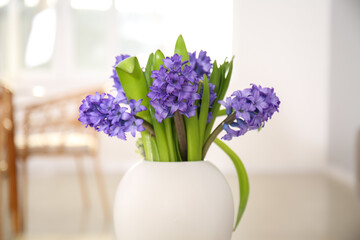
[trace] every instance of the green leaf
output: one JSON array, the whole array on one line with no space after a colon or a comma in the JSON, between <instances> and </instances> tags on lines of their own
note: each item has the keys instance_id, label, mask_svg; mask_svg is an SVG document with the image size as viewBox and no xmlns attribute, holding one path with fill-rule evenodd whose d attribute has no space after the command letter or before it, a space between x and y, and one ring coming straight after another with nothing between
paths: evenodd
<instances>
[{"instance_id":1,"label":"green leaf","mask_svg":"<svg viewBox=\"0 0 360 240\"><path fill-rule=\"evenodd\" d=\"M190 60L189 59L189 55L186 47L185 42L182 36L183 35L179 35L179 36L176 42L175 49L175 53L181 56L182 56L182 61ZM189 61L188 64L189 66Z\"/></svg>"},{"instance_id":2,"label":"green leaf","mask_svg":"<svg viewBox=\"0 0 360 240\"><path fill-rule=\"evenodd\" d=\"M230 63L225 62L223 72L224 70L223 77L222 81L223 80L221 84L221 88L219 92L219 100L222 100L224 97L226 93L231 79L233 67L233 62L234 58L231 59ZM225 76L226 74L226 78Z\"/></svg>"},{"instance_id":3,"label":"green leaf","mask_svg":"<svg viewBox=\"0 0 360 240\"><path fill-rule=\"evenodd\" d=\"M197 161L202 160L202 155L201 157L202 150L201 145L202 147L202 143L200 146L199 126L197 112L196 115L192 117L188 118L185 116L183 117L185 121L187 142L188 160L189 161Z\"/></svg>"},{"instance_id":4,"label":"green leaf","mask_svg":"<svg viewBox=\"0 0 360 240\"><path fill-rule=\"evenodd\" d=\"M146 96L148 92L148 87L142 70L136 57L129 57L119 63L116 67L116 71L121 83L121 84L128 99L133 99L138 100L143 98L142 103L148 110L140 112L136 115L151 123L151 117L149 113L149 98Z\"/></svg>"},{"instance_id":5,"label":"green leaf","mask_svg":"<svg viewBox=\"0 0 360 240\"><path fill-rule=\"evenodd\" d=\"M209 82L215 85L215 87L214 92L218 93L220 78L220 74L219 69L217 65L217 61L215 60L213 64L213 67Z\"/></svg>"},{"instance_id":6,"label":"green leaf","mask_svg":"<svg viewBox=\"0 0 360 240\"><path fill-rule=\"evenodd\" d=\"M154 63L154 55L152 52L149 56L148 60L144 74L146 80L147 86L151 86L152 84L153 79L151 77L152 68Z\"/></svg>"},{"instance_id":7,"label":"green leaf","mask_svg":"<svg viewBox=\"0 0 360 240\"><path fill-rule=\"evenodd\" d=\"M249 195L249 182L246 170L241 160L233 150L229 147L222 141L220 139L216 138L214 142L230 157L235 167L237 174L238 178L239 192L240 197L239 198L239 204L237 216L235 224L233 231L235 231L242 217L246 207Z\"/></svg>"},{"instance_id":8,"label":"green leaf","mask_svg":"<svg viewBox=\"0 0 360 240\"><path fill-rule=\"evenodd\" d=\"M199 119L199 133L200 137L199 137L201 145L201 149L204 141L205 127L206 129L208 115L209 107L209 101L210 97L209 90L209 84L207 76L204 74L203 88L203 92L201 101L201 105Z\"/></svg>"},{"instance_id":9,"label":"green leaf","mask_svg":"<svg viewBox=\"0 0 360 240\"><path fill-rule=\"evenodd\" d=\"M226 109L222 109L220 110L219 110L216 116L218 117L221 116L226 116L227 114L226 113Z\"/></svg>"},{"instance_id":10,"label":"green leaf","mask_svg":"<svg viewBox=\"0 0 360 240\"><path fill-rule=\"evenodd\" d=\"M157 50L155 53L154 58L154 65L153 70L159 70L161 65L163 64L163 59L165 59L165 57L163 53L162 54L161 50Z\"/></svg>"}]
</instances>

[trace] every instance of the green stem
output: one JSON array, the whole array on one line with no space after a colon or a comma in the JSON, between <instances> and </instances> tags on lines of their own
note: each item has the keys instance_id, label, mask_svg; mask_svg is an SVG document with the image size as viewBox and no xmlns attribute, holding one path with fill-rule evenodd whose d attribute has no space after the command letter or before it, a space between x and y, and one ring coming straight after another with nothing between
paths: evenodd
<instances>
[{"instance_id":1,"label":"green stem","mask_svg":"<svg viewBox=\"0 0 360 240\"><path fill-rule=\"evenodd\" d=\"M177 136L180 152L181 157L182 161L187 161L187 137L184 122L182 115L178 112L180 111L176 111L174 114L174 119Z\"/></svg>"},{"instance_id":2,"label":"green stem","mask_svg":"<svg viewBox=\"0 0 360 240\"><path fill-rule=\"evenodd\" d=\"M236 113L234 112L231 114L220 123L210 135L206 141L203 148L202 152L203 156L202 154L203 159L204 159L210 146L212 143L217 137L223 129L223 125L226 124L230 124L234 121L236 117Z\"/></svg>"},{"instance_id":3,"label":"green stem","mask_svg":"<svg viewBox=\"0 0 360 240\"><path fill-rule=\"evenodd\" d=\"M182 157L181 157L179 145L178 140L176 129L175 121L171 121L172 127L172 133L175 146L176 154L175 152L176 156L176 161L182 161ZM185 155L186 157L186 154Z\"/></svg>"},{"instance_id":4,"label":"green stem","mask_svg":"<svg viewBox=\"0 0 360 240\"><path fill-rule=\"evenodd\" d=\"M222 141L220 139L216 138L214 142L230 157L235 167L237 173L239 189L239 203L237 216L235 224L233 231L235 231L242 217L246 207L249 195L249 182L246 170L241 160L233 150L229 147Z\"/></svg>"},{"instance_id":5,"label":"green stem","mask_svg":"<svg viewBox=\"0 0 360 240\"><path fill-rule=\"evenodd\" d=\"M151 141L151 136L149 132L147 131L142 131L141 134L143 142L145 154L145 159L149 161L154 161L154 155L156 155L157 149L153 149Z\"/></svg>"},{"instance_id":6,"label":"green stem","mask_svg":"<svg viewBox=\"0 0 360 240\"><path fill-rule=\"evenodd\" d=\"M171 118L166 118L164 119L165 131L169 153L170 161L177 161L177 157L176 152L174 140L172 132L172 125Z\"/></svg>"},{"instance_id":7,"label":"green stem","mask_svg":"<svg viewBox=\"0 0 360 240\"><path fill-rule=\"evenodd\" d=\"M151 150L152 148L153 161L161 161L160 155L158 149L159 149L157 145L157 141L155 137L151 137Z\"/></svg>"},{"instance_id":8,"label":"green stem","mask_svg":"<svg viewBox=\"0 0 360 240\"><path fill-rule=\"evenodd\" d=\"M170 159L169 154L169 150L166 136L165 131L164 125L163 123L159 123L154 117L155 113L154 107L150 106L150 110L151 118L153 123L154 131L156 136L156 140L158 152L159 154L159 158L154 160L164 161L168 162Z\"/></svg>"}]
</instances>

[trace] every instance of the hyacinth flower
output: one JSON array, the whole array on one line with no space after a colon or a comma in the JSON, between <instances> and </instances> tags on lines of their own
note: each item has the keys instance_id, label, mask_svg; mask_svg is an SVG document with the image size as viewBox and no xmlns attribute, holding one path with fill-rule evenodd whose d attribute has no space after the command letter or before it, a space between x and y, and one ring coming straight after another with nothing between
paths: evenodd
<instances>
[{"instance_id":1,"label":"hyacinth flower","mask_svg":"<svg viewBox=\"0 0 360 240\"><path fill-rule=\"evenodd\" d=\"M85 98L82 103L79 110L79 119L86 127L91 126L97 131L102 131L108 135L125 140L127 132L136 137L136 132L140 132L141 138L137 144L147 161L195 161L204 160L209 148L214 141L230 158L234 164L238 177L240 199L235 228L238 224L246 207L249 190L249 185L246 171L242 162L235 152L223 142L243 135L249 131L262 128L269 119L278 111L280 102L273 89L259 86L253 84L250 88L233 92L231 96L225 97L232 74L233 64L233 59L219 64L215 60L212 64L210 58L205 51L188 53L184 40L180 34L176 42L174 54L166 58L160 50L150 54L146 67L142 69L137 58L126 55L117 55L112 77L117 92L117 96L96 93ZM222 116L226 117L218 126L214 127L215 120ZM221 139L217 138L222 131L226 132Z\"/></svg>"},{"instance_id":2,"label":"hyacinth flower","mask_svg":"<svg viewBox=\"0 0 360 240\"><path fill-rule=\"evenodd\" d=\"M212 66L210 57L208 56L206 51L201 50L197 58L196 53L197 52L189 53L190 62L190 66L196 73L202 80L204 73L209 79Z\"/></svg>"},{"instance_id":3,"label":"hyacinth flower","mask_svg":"<svg viewBox=\"0 0 360 240\"><path fill-rule=\"evenodd\" d=\"M151 126L142 119L137 118L136 114L147 109L145 106L141 105L141 100L136 101L132 99L129 102L130 112L127 107L121 107L118 99L109 94L104 93L100 94L97 92L93 95L89 95L83 100L79 110L79 121L83 123L87 127L89 126L100 132L101 131L112 137L115 136L123 140L126 140L126 133L129 131L134 138L137 131L142 132L147 128L151 132L153 131Z\"/></svg>"},{"instance_id":4,"label":"hyacinth flower","mask_svg":"<svg viewBox=\"0 0 360 240\"><path fill-rule=\"evenodd\" d=\"M168 57L163 60L164 65L161 65L159 70L153 71L151 77L154 79L151 87L149 87L150 91L147 95L150 99L150 104L154 107L156 120L160 123L164 119L168 117L173 117L175 112L177 112L189 118L195 116L196 110L195 101L200 99L200 96L197 92L199 79L195 71L190 66L186 65L188 61L181 61L182 57L176 54L171 57Z\"/></svg>"},{"instance_id":5,"label":"hyacinth flower","mask_svg":"<svg viewBox=\"0 0 360 240\"><path fill-rule=\"evenodd\" d=\"M234 137L238 137L251 130L260 129L265 126L265 122L269 120L275 112L278 112L280 101L276 95L273 88L265 88L252 84L253 87L242 90L235 91L230 97L226 98L226 101L220 100L219 103L225 106L227 118L214 130L204 146L204 153L205 155L208 148L222 130L225 130L226 134L221 138L225 140L230 140Z\"/></svg>"}]
</instances>

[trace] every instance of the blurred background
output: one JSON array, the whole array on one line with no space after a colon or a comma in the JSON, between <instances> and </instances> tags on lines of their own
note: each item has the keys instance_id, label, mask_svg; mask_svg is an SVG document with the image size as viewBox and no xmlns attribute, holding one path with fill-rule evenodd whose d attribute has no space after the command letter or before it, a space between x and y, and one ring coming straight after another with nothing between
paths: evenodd
<instances>
[{"instance_id":1,"label":"blurred background","mask_svg":"<svg viewBox=\"0 0 360 240\"><path fill-rule=\"evenodd\" d=\"M112 67L118 54L138 55L141 66L145 66L149 54L159 48L168 56L172 55L177 35L182 34L190 52L206 50L211 59L220 62L235 55L233 76L228 93L248 87L252 83L274 88L281 101L280 110L260 133L251 132L228 143L242 159L249 173L251 191L247 210L239 227L233 234L233 239L256 240L260 239L293 240L301 239L360 240L360 2L356 0L200 0L167 1L162 0L0 0L0 196L0 239L114 239L111 214L115 190L125 171L140 159L135 146L135 139L129 138L126 142L89 131L77 123L77 109L83 97L96 91L112 91ZM229 158L213 145L207 157L225 174L233 191L236 204L238 194L235 171Z\"/></svg>"}]
</instances>

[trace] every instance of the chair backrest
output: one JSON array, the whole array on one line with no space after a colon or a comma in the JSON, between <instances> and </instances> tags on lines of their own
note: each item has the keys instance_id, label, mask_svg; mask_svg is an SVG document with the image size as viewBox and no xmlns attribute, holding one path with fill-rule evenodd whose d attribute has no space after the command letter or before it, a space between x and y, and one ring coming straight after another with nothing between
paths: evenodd
<instances>
[{"instance_id":1,"label":"chair backrest","mask_svg":"<svg viewBox=\"0 0 360 240\"><path fill-rule=\"evenodd\" d=\"M5 87L0 85L0 162L5 161L8 157L9 154L13 154L8 150L12 149L10 145L12 144L12 141L9 141L9 137L10 137L14 130L13 118L12 95L11 91L6 88Z\"/></svg>"},{"instance_id":2,"label":"chair backrest","mask_svg":"<svg viewBox=\"0 0 360 240\"><path fill-rule=\"evenodd\" d=\"M100 89L96 90L88 90L62 96L57 98L49 99L43 102L27 106L24 113L23 134L23 145L22 153L25 158L29 155L34 153L39 154L44 154L71 155L75 154L84 155L93 155L97 154L98 148L98 134L92 129L86 129L78 120L80 102L88 95L93 94Z\"/></svg>"},{"instance_id":3,"label":"chair backrest","mask_svg":"<svg viewBox=\"0 0 360 240\"><path fill-rule=\"evenodd\" d=\"M15 127L13 115L13 102L12 104L13 95L11 91L5 87L0 84L0 160L1 170L7 172L8 179L9 201L9 208L12 225L14 231L19 233L20 227L20 221L18 213L18 204L17 181L16 158L15 144L14 141L14 135ZM2 191L1 186L0 187L0 191Z\"/></svg>"}]
</instances>

